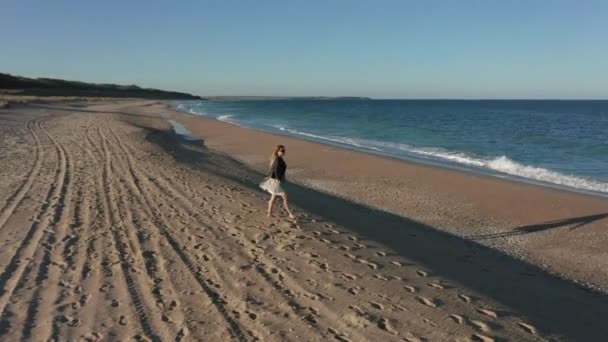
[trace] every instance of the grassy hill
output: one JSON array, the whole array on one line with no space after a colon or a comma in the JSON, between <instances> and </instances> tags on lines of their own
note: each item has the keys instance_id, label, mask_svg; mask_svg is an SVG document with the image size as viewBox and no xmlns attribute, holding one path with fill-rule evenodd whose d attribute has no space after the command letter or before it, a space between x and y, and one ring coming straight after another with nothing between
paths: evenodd
<instances>
[{"instance_id":1,"label":"grassy hill","mask_svg":"<svg viewBox=\"0 0 608 342\"><path fill-rule=\"evenodd\" d=\"M15 95L38 96L75 96L98 97L119 97L138 98L161 99L201 99L200 97L185 93L146 88L142 88L135 85L100 84L45 78L29 78L0 73L0 92L9 93Z\"/></svg>"}]
</instances>

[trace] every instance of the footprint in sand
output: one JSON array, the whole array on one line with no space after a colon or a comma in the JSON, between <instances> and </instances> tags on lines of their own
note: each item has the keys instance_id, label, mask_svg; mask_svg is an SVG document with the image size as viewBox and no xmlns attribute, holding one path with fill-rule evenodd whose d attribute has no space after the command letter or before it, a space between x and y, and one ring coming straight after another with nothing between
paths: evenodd
<instances>
[{"instance_id":1,"label":"footprint in sand","mask_svg":"<svg viewBox=\"0 0 608 342\"><path fill-rule=\"evenodd\" d=\"M426 341L422 339L422 338L415 335L410 332L407 332L404 338L404 341L409 342L421 342Z\"/></svg>"},{"instance_id":2,"label":"footprint in sand","mask_svg":"<svg viewBox=\"0 0 608 342\"><path fill-rule=\"evenodd\" d=\"M358 314L361 315L365 315L365 313L362 309L355 305L349 305L349 308L353 310Z\"/></svg>"},{"instance_id":3,"label":"footprint in sand","mask_svg":"<svg viewBox=\"0 0 608 342\"><path fill-rule=\"evenodd\" d=\"M72 327L77 327L79 324L80 326L80 321L78 318L74 318L69 316L63 315L56 317L57 322L65 323L69 326Z\"/></svg>"},{"instance_id":4,"label":"footprint in sand","mask_svg":"<svg viewBox=\"0 0 608 342\"><path fill-rule=\"evenodd\" d=\"M366 262L366 264L369 268L373 270L377 270L378 269L378 265L374 263L370 262Z\"/></svg>"},{"instance_id":5,"label":"footprint in sand","mask_svg":"<svg viewBox=\"0 0 608 342\"><path fill-rule=\"evenodd\" d=\"M388 281L388 278L385 277L381 275L377 274L372 277L380 280L387 281Z\"/></svg>"},{"instance_id":6,"label":"footprint in sand","mask_svg":"<svg viewBox=\"0 0 608 342\"><path fill-rule=\"evenodd\" d=\"M398 267L401 267L402 265L400 262L396 261L390 261L391 264Z\"/></svg>"},{"instance_id":7,"label":"footprint in sand","mask_svg":"<svg viewBox=\"0 0 608 342\"><path fill-rule=\"evenodd\" d=\"M82 307L86 305L91 297L91 295L89 294L84 294L80 296L79 303L81 307Z\"/></svg>"},{"instance_id":8,"label":"footprint in sand","mask_svg":"<svg viewBox=\"0 0 608 342\"><path fill-rule=\"evenodd\" d=\"M188 331L187 327L182 327L178 332L175 338L175 340L176 342L180 342L188 335Z\"/></svg>"},{"instance_id":9,"label":"footprint in sand","mask_svg":"<svg viewBox=\"0 0 608 342\"><path fill-rule=\"evenodd\" d=\"M471 340L473 341L486 342L493 342L496 340L492 338L484 335L479 334L475 334L471 336Z\"/></svg>"},{"instance_id":10,"label":"footprint in sand","mask_svg":"<svg viewBox=\"0 0 608 342\"><path fill-rule=\"evenodd\" d=\"M466 295L460 294L459 293L458 298L461 300L466 303L470 303L472 302L472 298Z\"/></svg>"},{"instance_id":11,"label":"footprint in sand","mask_svg":"<svg viewBox=\"0 0 608 342\"><path fill-rule=\"evenodd\" d=\"M370 302L370 305L374 308L378 310L384 310L384 308L382 304L375 302Z\"/></svg>"},{"instance_id":12,"label":"footprint in sand","mask_svg":"<svg viewBox=\"0 0 608 342\"><path fill-rule=\"evenodd\" d=\"M99 341L102 339L103 335L97 332L92 332L84 336L83 337L84 341L89 342L94 342Z\"/></svg>"},{"instance_id":13,"label":"footprint in sand","mask_svg":"<svg viewBox=\"0 0 608 342\"><path fill-rule=\"evenodd\" d=\"M99 290L101 292L106 292L110 289L114 287L113 285L109 284L105 284L101 286Z\"/></svg>"},{"instance_id":14,"label":"footprint in sand","mask_svg":"<svg viewBox=\"0 0 608 342\"><path fill-rule=\"evenodd\" d=\"M522 322L518 322L517 325L525 331L531 334L537 334L537 331L535 327L529 324Z\"/></svg>"},{"instance_id":15,"label":"footprint in sand","mask_svg":"<svg viewBox=\"0 0 608 342\"><path fill-rule=\"evenodd\" d=\"M318 323L317 316L316 316L313 314L309 314L305 316L304 315L304 320L305 319L312 324L316 325Z\"/></svg>"},{"instance_id":16,"label":"footprint in sand","mask_svg":"<svg viewBox=\"0 0 608 342\"><path fill-rule=\"evenodd\" d=\"M249 311L246 311L246 312L248 316L251 320L256 320L258 317L258 315L253 312Z\"/></svg>"},{"instance_id":17,"label":"footprint in sand","mask_svg":"<svg viewBox=\"0 0 608 342\"><path fill-rule=\"evenodd\" d=\"M491 328L489 326L489 325L482 321L476 320L470 320L471 325L475 328L483 332L490 332L491 330Z\"/></svg>"},{"instance_id":18,"label":"footprint in sand","mask_svg":"<svg viewBox=\"0 0 608 342\"><path fill-rule=\"evenodd\" d=\"M378 327L383 330L394 335L398 334L398 333L391 325L389 320L385 318L381 318L378 322Z\"/></svg>"},{"instance_id":19,"label":"footprint in sand","mask_svg":"<svg viewBox=\"0 0 608 342\"><path fill-rule=\"evenodd\" d=\"M147 337L139 334L134 336L135 341L140 342L148 342L152 341Z\"/></svg>"},{"instance_id":20,"label":"footprint in sand","mask_svg":"<svg viewBox=\"0 0 608 342\"><path fill-rule=\"evenodd\" d=\"M495 312L491 310L480 308L475 309L480 313L492 318L495 318L495 320L498 316L499 315Z\"/></svg>"},{"instance_id":21,"label":"footprint in sand","mask_svg":"<svg viewBox=\"0 0 608 342\"><path fill-rule=\"evenodd\" d=\"M347 280L356 280L357 278L357 276L347 273L343 273L339 276L349 279Z\"/></svg>"},{"instance_id":22,"label":"footprint in sand","mask_svg":"<svg viewBox=\"0 0 608 342\"><path fill-rule=\"evenodd\" d=\"M176 322L169 316L165 314L164 313L161 317L161 320L165 322L175 324Z\"/></svg>"},{"instance_id":23,"label":"footprint in sand","mask_svg":"<svg viewBox=\"0 0 608 342\"><path fill-rule=\"evenodd\" d=\"M299 273L300 271L296 268L292 266L287 266L286 269L291 272L294 273Z\"/></svg>"},{"instance_id":24,"label":"footprint in sand","mask_svg":"<svg viewBox=\"0 0 608 342\"><path fill-rule=\"evenodd\" d=\"M430 307L432 307L434 308L438 306L438 304L433 300L423 296L419 296L415 298L421 303Z\"/></svg>"},{"instance_id":25,"label":"footprint in sand","mask_svg":"<svg viewBox=\"0 0 608 342\"><path fill-rule=\"evenodd\" d=\"M392 307L394 311L400 311L405 312L409 311L408 309L398 304L391 304Z\"/></svg>"},{"instance_id":26,"label":"footprint in sand","mask_svg":"<svg viewBox=\"0 0 608 342\"><path fill-rule=\"evenodd\" d=\"M418 270L415 272L419 275L417 276L423 277L427 277L428 275L428 273L424 271L420 270Z\"/></svg>"},{"instance_id":27,"label":"footprint in sand","mask_svg":"<svg viewBox=\"0 0 608 342\"><path fill-rule=\"evenodd\" d=\"M334 299L333 297L323 294L324 293L317 292L316 295L320 298L324 300L333 301Z\"/></svg>"},{"instance_id":28,"label":"footprint in sand","mask_svg":"<svg viewBox=\"0 0 608 342\"><path fill-rule=\"evenodd\" d=\"M415 293L417 292L417 288L413 286L405 285L404 286L404 287L407 291L411 293Z\"/></svg>"},{"instance_id":29,"label":"footprint in sand","mask_svg":"<svg viewBox=\"0 0 608 342\"><path fill-rule=\"evenodd\" d=\"M350 342L351 340L347 338L344 334L338 331L338 330L331 327L328 327L328 332L332 334L336 340L343 342Z\"/></svg>"},{"instance_id":30,"label":"footprint in sand","mask_svg":"<svg viewBox=\"0 0 608 342\"><path fill-rule=\"evenodd\" d=\"M450 318L451 318L458 324L463 324L464 322L464 317L460 315L454 314L450 314Z\"/></svg>"},{"instance_id":31,"label":"footprint in sand","mask_svg":"<svg viewBox=\"0 0 608 342\"><path fill-rule=\"evenodd\" d=\"M430 283L426 284L430 287L432 287L438 289L444 289L446 288L442 285L438 283Z\"/></svg>"},{"instance_id":32,"label":"footprint in sand","mask_svg":"<svg viewBox=\"0 0 608 342\"><path fill-rule=\"evenodd\" d=\"M377 251L376 254L381 257L387 256L386 255L386 253L381 251Z\"/></svg>"},{"instance_id":33,"label":"footprint in sand","mask_svg":"<svg viewBox=\"0 0 608 342\"><path fill-rule=\"evenodd\" d=\"M423 322L433 327L438 327L438 325L434 322L429 319L425 318L424 320L423 318Z\"/></svg>"}]
</instances>

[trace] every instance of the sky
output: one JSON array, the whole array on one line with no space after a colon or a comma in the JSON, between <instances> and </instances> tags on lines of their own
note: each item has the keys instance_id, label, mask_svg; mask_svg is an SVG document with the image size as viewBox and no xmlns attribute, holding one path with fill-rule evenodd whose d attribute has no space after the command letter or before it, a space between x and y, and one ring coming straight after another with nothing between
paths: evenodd
<instances>
[{"instance_id":1,"label":"sky","mask_svg":"<svg viewBox=\"0 0 608 342\"><path fill-rule=\"evenodd\" d=\"M222 95L308 96L364 96L376 98L514 98L608 99L608 1L516 0L492 1L432 1L382 0L230 1L131 1L0 0L0 72L33 77L51 77L94 82L129 84L187 92L203 96Z\"/></svg>"}]
</instances>

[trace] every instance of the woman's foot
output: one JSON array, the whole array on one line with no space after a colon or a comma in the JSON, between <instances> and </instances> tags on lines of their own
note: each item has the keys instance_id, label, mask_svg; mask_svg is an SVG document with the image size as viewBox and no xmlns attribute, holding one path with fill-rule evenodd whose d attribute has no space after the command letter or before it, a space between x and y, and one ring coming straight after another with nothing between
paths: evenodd
<instances>
[{"instance_id":1,"label":"woman's foot","mask_svg":"<svg viewBox=\"0 0 608 342\"><path fill-rule=\"evenodd\" d=\"M268 212L267 215L267 217L274 217L274 215L270 212Z\"/></svg>"},{"instance_id":2,"label":"woman's foot","mask_svg":"<svg viewBox=\"0 0 608 342\"><path fill-rule=\"evenodd\" d=\"M296 216L292 213L290 213L289 216L289 218L294 219L296 219Z\"/></svg>"}]
</instances>

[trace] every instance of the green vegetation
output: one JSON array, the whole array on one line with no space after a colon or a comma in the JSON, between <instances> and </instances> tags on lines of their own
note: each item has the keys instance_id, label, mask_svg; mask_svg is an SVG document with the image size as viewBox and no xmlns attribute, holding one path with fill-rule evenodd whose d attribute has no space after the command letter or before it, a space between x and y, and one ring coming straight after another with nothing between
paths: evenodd
<instances>
[{"instance_id":1,"label":"green vegetation","mask_svg":"<svg viewBox=\"0 0 608 342\"><path fill-rule=\"evenodd\" d=\"M134 85L98 84L47 78L39 78L35 79L0 73L0 92L6 92L14 95L37 96L72 96L95 97L147 98L150 99L201 99L200 97L185 93L175 92L144 88Z\"/></svg>"}]
</instances>

